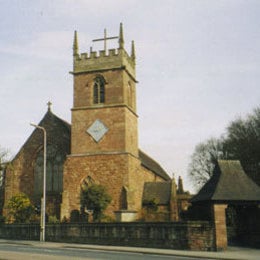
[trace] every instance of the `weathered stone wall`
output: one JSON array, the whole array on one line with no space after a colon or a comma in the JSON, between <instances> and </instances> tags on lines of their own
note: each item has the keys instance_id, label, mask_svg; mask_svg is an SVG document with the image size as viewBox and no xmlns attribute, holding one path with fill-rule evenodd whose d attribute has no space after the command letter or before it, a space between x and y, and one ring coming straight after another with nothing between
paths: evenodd
<instances>
[{"instance_id":1,"label":"weathered stone wall","mask_svg":"<svg viewBox=\"0 0 260 260\"><path fill-rule=\"evenodd\" d=\"M110 70L121 69L124 67L132 77L135 77L135 62L127 53L124 49L110 49L107 56L104 50L98 52L83 53L80 55L75 55L74 58L74 73L80 73L93 71L106 70Z\"/></svg>"},{"instance_id":2,"label":"weathered stone wall","mask_svg":"<svg viewBox=\"0 0 260 260\"><path fill-rule=\"evenodd\" d=\"M86 108L91 106L95 107L99 107L115 105L120 105L124 104L129 106L136 113L136 102L135 83L133 79L129 76L125 70L120 69L120 70L100 71L102 72L97 71L81 74L76 74L74 77L74 101L73 108ZM104 78L106 83L105 86L105 103L101 104L93 104L93 91L94 79L101 74ZM130 88L131 91L129 91L129 86Z\"/></svg>"},{"instance_id":3,"label":"weathered stone wall","mask_svg":"<svg viewBox=\"0 0 260 260\"><path fill-rule=\"evenodd\" d=\"M115 217L114 212L122 209L122 198L123 186L126 192L127 206L127 210L134 210L138 211L138 218L141 218L142 196L144 182L149 181L160 180L159 177L155 178L155 174L145 169L141 164L140 160L127 153L114 153L112 154L104 154L84 156L69 156L65 164L63 185L64 190L62 198L62 205L61 220L65 217L69 218L72 211L80 209L80 200L81 184L85 179L90 177L94 183L99 184L105 187L112 198L112 200L105 212L108 215L113 218Z\"/></svg>"},{"instance_id":4,"label":"weathered stone wall","mask_svg":"<svg viewBox=\"0 0 260 260\"><path fill-rule=\"evenodd\" d=\"M72 112L72 125L71 148L71 154L82 154L103 151L124 151L129 152L136 156L138 155L138 134L136 108L136 101L135 97L136 93L134 80L130 78L125 70L122 69L118 70L113 70L98 72L91 72L74 75L74 102ZM105 103L95 104L93 102L93 86L95 77L100 75L102 75L106 83L105 86ZM101 120L109 130L98 143L93 140L91 136L86 133L86 131L97 119Z\"/></svg>"},{"instance_id":5,"label":"weathered stone wall","mask_svg":"<svg viewBox=\"0 0 260 260\"><path fill-rule=\"evenodd\" d=\"M120 197L123 185L128 185L128 174L127 154L109 155L103 154L105 155L81 156L68 157L65 166L63 187L64 189L62 201L61 218L65 217L69 218L72 210L80 210L80 195L82 182L87 178L91 178L95 184L99 184L106 187L108 194L113 198L105 213L109 215L113 215L113 211L120 209Z\"/></svg>"},{"instance_id":6,"label":"weathered stone wall","mask_svg":"<svg viewBox=\"0 0 260 260\"><path fill-rule=\"evenodd\" d=\"M125 106L114 106L112 107L97 107L94 109L90 108L86 109L78 109L73 111L72 116L72 122L71 151L72 155L97 153L108 152L129 152L138 157L137 132L137 117ZM94 141L93 139L86 131L98 118L108 129L107 133L102 138L99 142Z\"/></svg>"},{"instance_id":7,"label":"weathered stone wall","mask_svg":"<svg viewBox=\"0 0 260 260\"><path fill-rule=\"evenodd\" d=\"M161 248L182 249L212 251L215 249L214 245L213 226L208 222L201 222L189 222L145 223L111 223L71 224L47 225L46 228L46 241L64 242L90 244L94 244L113 245L147 247ZM4 225L0 227L0 238L8 239L39 240L39 226L21 225Z\"/></svg>"}]
</instances>

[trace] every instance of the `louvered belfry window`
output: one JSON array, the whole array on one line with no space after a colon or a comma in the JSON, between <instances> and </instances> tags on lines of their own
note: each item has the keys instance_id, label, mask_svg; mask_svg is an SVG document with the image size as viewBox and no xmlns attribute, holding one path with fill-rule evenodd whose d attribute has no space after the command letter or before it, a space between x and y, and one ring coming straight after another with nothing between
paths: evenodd
<instances>
[{"instance_id":1,"label":"louvered belfry window","mask_svg":"<svg viewBox=\"0 0 260 260\"><path fill-rule=\"evenodd\" d=\"M94 104L104 103L105 101L105 81L103 77L99 76L95 78L94 83L93 96L93 100Z\"/></svg>"}]
</instances>

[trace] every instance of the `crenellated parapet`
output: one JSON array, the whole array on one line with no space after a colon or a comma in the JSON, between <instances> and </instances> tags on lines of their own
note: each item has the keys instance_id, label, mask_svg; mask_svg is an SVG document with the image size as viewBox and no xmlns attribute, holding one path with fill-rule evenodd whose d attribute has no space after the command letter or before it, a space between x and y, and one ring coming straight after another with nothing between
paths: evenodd
<instances>
[{"instance_id":1,"label":"crenellated parapet","mask_svg":"<svg viewBox=\"0 0 260 260\"><path fill-rule=\"evenodd\" d=\"M83 53L74 55L73 69L73 73L77 74L78 73L87 72L100 71L112 69L118 69L125 68L135 79L135 60L130 56L128 54L124 49L118 49L109 49L107 54L104 49L99 51L100 52L93 51L89 53Z\"/></svg>"},{"instance_id":2,"label":"crenellated parapet","mask_svg":"<svg viewBox=\"0 0 260 260\"><path fill-rule=\"evenodd\" d=\"M121 23L120 28L119 37L115 37L107 38L106 36L102 39L97 40L104 40L104 50L96 51L92 51L92 50L88 53L84 53L78 54L78 40L77 33L76 31L74 37L73 52L73 74L76 74L88 72L101 71L113 69L125 69L135 80L135 52L134 43L132 40L131 52L130 56L124 48L123 29ZM106 50L106 41L113 38L118 38L119 48Z\"/></svg>"}]
</instances>

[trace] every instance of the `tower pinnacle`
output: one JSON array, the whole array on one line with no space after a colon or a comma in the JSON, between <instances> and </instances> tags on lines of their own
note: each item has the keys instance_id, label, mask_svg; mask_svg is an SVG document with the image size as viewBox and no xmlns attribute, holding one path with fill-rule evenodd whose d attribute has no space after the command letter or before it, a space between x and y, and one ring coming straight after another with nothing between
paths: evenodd
<instances>
[{"instance_id":1,"label":"tower pinnacle","mask_svg":"<svg viewBox=\"0 0 260 260\"><path fill-rule=\"evenodd\" d=\"M136 61L135 60L136 56L135 55L135 46L134 41L132 41L131 50L131 56L132 60Z\"/></svg>"},{"instance_id":2,"label":"tower pinnacle","mask_svg":"<svg viewBox=\"0 0 260 260\"><path fill-rule=\"evenodd\" d=\"M179 176L178 183L178 191L180 194L184 193L183 182L181 176Z\"/></svg>"},{"instance_id":3,"label":"tower pinnacle","mask_svg":"<svg viewBox=\"0 0 260 260\"><path fill-rule=\"evenodd\" d=\"M120 27L119 38L119 49L123 49L124 48L124 44L123 29L123 25L124 24L120 23Z\"/></svg>"},{"instance_id":4,"label":"tower pinnacle","mask_svg":"<svg viewBox=\"0 0 260 260\"><path fill-rule=\"evenodd\" d=\"M78 55L78 41L77 32L75 29L74 36L73 51L73 55L76 56L74 55Z\"/></svg>"}]
</instances>

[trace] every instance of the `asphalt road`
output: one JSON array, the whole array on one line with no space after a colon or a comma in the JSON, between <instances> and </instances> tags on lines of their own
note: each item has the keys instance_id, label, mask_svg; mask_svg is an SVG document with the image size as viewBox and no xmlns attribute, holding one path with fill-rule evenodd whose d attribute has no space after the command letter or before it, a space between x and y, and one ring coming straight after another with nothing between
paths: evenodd
<instances>
[{"instance_id":1,"label":"asphalt road","mask_svg":"<svg viewBox=\"0 0 260 260\"><path fill-rule=\"evenodd\" d=\"M64 247L66 248L39 247L26 244L0 244L0 260L21 260L25 259L41 260L75 259L90 259L95 260L112 259L122 259L126 260L141 259L148 260L159 259L168 260L166 259L179 260L196 260L199 258L194 258L168 255L161 255L142 253L137 253L123 252L113 251L95 250L74 248Z\"/></svg>"}]
</instances>

